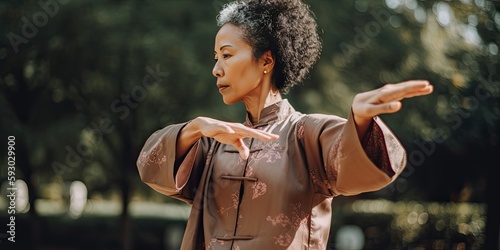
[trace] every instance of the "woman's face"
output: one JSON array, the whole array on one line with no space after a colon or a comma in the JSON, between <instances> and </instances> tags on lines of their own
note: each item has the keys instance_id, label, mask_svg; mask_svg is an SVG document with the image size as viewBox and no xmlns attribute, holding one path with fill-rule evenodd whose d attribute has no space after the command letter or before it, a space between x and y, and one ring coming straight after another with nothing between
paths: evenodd
<instances>
[{"instance_id":1,"label":"woman's face","mask_svg":"<svg viewBox=\"0 0 500 250\"><path fill-rule=\"evenodd\" d=\"M236 26L231 24L225 24L220 29L215 38L215 58L216 62L213 69L213 74L217 79L217 86L223 98L224 103L231 104L242 100L260 96L260 86L262 82L265 68L262 60L256 59L253 55L253 48L242 39L243 35L243 30Z\"/></svg>"}]
</instances>

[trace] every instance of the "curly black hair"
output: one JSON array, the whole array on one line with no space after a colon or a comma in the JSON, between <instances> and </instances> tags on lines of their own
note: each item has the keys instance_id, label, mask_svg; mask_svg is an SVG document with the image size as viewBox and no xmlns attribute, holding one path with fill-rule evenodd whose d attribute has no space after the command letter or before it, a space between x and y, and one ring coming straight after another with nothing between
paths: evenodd
<instances>
[{"instance_id":1,"label":"curly black hair","mask_svg":"<svg viewBox=\"0 0 500 250\"><path fill-rule=\"evenodd\" d=\"M304 79L318 59L321 52L322 46L317 30L317 25L314 14L306 4L299 0L249 0L243 1L239 0L226 4L217 16L217 26L222 27L225 23L230 23L240 28L244 31L244 39L253 49L254 58L258 58L267 51L271 51L275 61L275 66L272 78L275 87L286 94L292 87L303 81Z\"/></svg>"}]
</instances>

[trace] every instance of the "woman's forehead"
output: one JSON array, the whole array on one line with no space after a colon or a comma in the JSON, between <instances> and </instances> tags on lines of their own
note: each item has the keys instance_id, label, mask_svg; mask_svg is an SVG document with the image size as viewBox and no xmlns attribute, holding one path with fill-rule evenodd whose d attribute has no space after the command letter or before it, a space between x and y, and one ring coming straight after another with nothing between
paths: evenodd
<instances>
[{"instance_id":1,"label":"woman's forehead","mask_svg":"<svg viewBox=\"0 0 500 250\"><path fill-rule=\"evenodd\" d=\"M243 39L243 33L244 31L240 28L239 27L229 23L222 26L217 33L215 39L215 49L218 50L223 46L227 45L231 45L233 47L240 47L245 45L249 46L248 45Z\"/></svg>"}]
</instances>

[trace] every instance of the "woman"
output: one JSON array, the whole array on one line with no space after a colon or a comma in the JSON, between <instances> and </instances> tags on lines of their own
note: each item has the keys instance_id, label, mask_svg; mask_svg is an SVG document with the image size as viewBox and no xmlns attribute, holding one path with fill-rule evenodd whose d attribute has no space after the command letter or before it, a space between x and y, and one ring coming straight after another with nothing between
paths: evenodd
<instances>
[{"instance_id":1,"label":"woman","mask_svg":"<svg viewBox=\"0 0 500 250\"><path fill-rule=\"evenodd\" d=\"M430 94L434 88L426 81L411 81L388 85L378 89L356 95L348 119L331 115L303 114L295 110L281 95L302 81L319 57L321 46L314 17L307 5L297 0L251 0L234 2L225 6L217 18L219 29L215 39L215 63L213 74L224 103L231 104L242 101L246 108L246 120L243 124L226 122L204 117L197 117L186 123L170 125L152 134L141 151L137 164L142 181L160 193L185 201L192 206L181 249L326 249L331 220L331 202L334 196L351 195L378 190L390 184L402 171L406 162L405 150L390 130L377 115L397 112L401 107L400 99Z\"/></svg>"}]
</instances>

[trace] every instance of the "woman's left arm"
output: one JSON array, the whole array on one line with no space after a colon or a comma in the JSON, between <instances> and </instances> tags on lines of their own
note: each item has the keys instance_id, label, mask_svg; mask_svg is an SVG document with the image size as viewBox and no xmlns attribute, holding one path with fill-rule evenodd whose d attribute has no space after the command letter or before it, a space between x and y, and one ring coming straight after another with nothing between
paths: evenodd
<instances>
[{"instance_id":1,"label":"woman's left arm","mask_svg":"<svg viewBox=\"0 0 500 250\"><path fill-rule=\"evenodd\" d=\"M396 112L401 109L401 99L430 94L434 88L426 81L417 80L393 84L388 84L378 89L362 93L355 96L349 117L341 127L334 123L324 124L319 131L321 148L323 157L326 177L334 194L339 195L355 195L360 193L379 190L394 181L402 172L406 164L406 151L394 134L378 115ZM314 122L309 127L314 127ZM314 145L314 141L309 144Z\"/></svg>"},{"instance_id":2,"label":"woman's left arm","mask_svg":"<svg viewBox=\"0 0 500 250\"><path fill-rule=\"evenodd\" d=\"M352 107L353 116L359 139L362 140L367 130L370 126L373 120L373 117L383 114L394 113L400 110L402 106L401 101L403 99L418 96L428 95L433 92L433 87L427 80L412 80L395 84L387 84L380 88L370 91L358 94L354 97Z\"/></svg>"}]
</instances>

